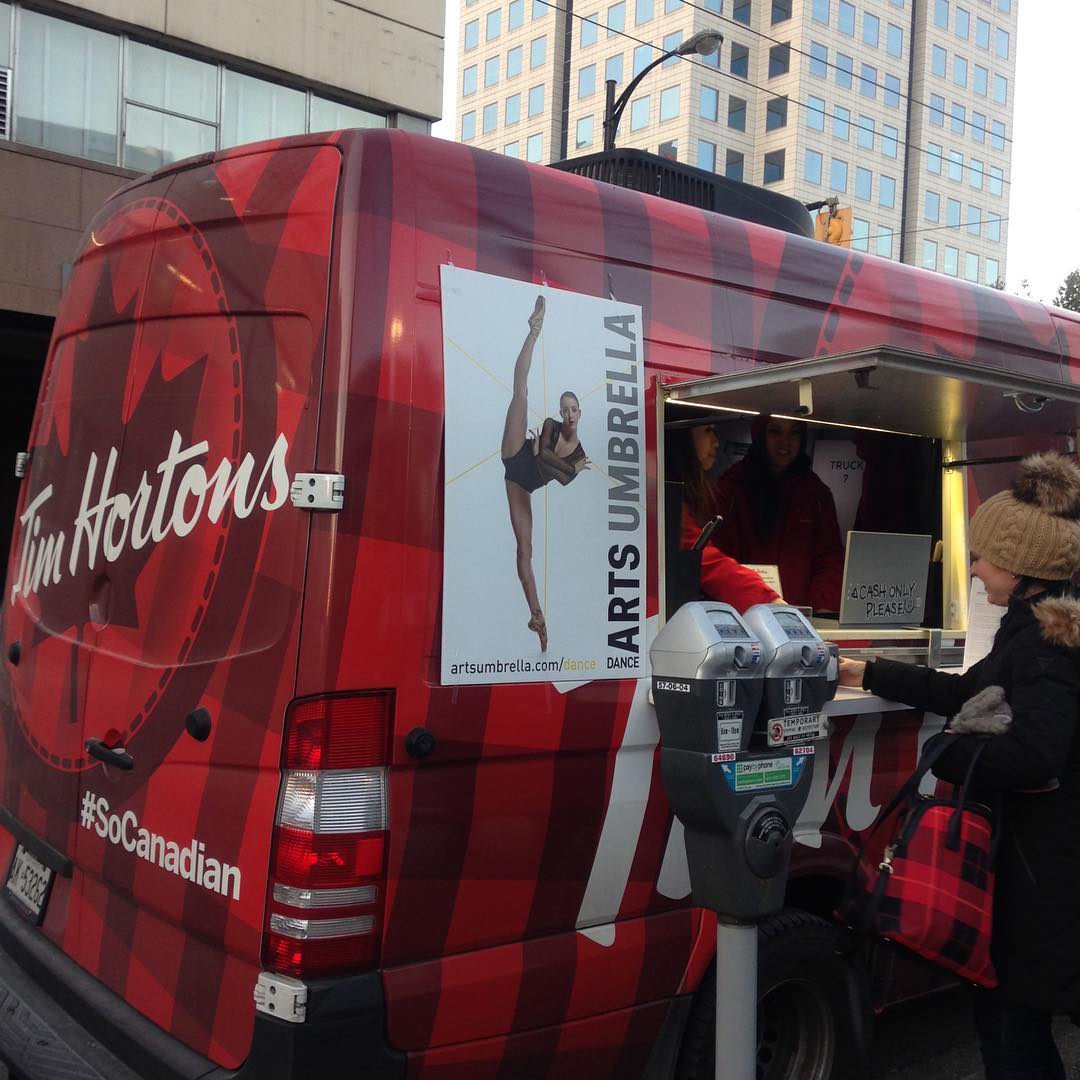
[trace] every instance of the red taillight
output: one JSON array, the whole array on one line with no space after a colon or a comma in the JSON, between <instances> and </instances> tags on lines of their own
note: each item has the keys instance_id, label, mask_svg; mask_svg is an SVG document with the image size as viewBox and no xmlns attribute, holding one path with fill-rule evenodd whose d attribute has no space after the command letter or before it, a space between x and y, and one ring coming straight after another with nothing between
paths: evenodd
<instances>
[{"instance_id":1,"label":"red taillight","mask_svg":"<svg viewBox=\"0 0 1080 1080\"><path fill-rule=\"evenodd\" d=\"M309 699L292 703L286 713L283 737L283 775L276 820L268 898L263 961L268 970L301 978L375 966L378 961L385 888L384 854L387 819L385 764L391 728L391 698L387 691Z\"/></svg>"}]
</instances>

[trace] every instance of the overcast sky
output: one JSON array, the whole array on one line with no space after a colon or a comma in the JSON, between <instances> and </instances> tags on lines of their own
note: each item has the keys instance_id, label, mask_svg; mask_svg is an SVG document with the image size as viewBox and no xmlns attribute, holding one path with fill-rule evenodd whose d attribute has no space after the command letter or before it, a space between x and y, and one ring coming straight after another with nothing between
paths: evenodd
<instances>
[{"instance_id":1,"label":"overcast sky","mask_svg":"<svg viewBox=\"0 0 1080 1080\"><path fill-rule=\"evenodd\" d=\"M1080 110L1077 46L1080 41L1080 4L1075 0L1014 0L1019 6L1013 149L1007 261L1007 290L1021 294L1021 281L1026 279L1032 297L1050 302L1069 271L1080 268L1080 138L1077 121ZM435 125L434 133L452 139L457 77L456 50L459 0L446 0L446 56L443 111L448 119ZM1066 90L1070 76L1075 79L1073 91Z\"/></svg>"}]
</instances>

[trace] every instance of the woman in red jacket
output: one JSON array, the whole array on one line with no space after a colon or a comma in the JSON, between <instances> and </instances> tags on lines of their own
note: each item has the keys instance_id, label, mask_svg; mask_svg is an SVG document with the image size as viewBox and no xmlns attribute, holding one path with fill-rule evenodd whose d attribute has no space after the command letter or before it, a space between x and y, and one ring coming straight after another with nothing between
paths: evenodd
<instances>
[{"instance_id":1,"label":"woman in red jacket","mask_svg":"<svg viewBox=\"0 0 1080 1080\"><path fill-rule=\"evenodd\" d=\"M747 457L726 471L715 486L715 502L723 521L713 536L720 549L741 563L778 565L786 602L808 606L819 612L839 611L844 557L834 501L826 485L814 474L805 451L806 423L762 415L752 425L753 442Z\"/></svg>"},{"instance_id":2,"label":"woman in red jacket","mask_svg":"<svg viewBox=\"0 0 1080 1080\"><path fill-rule=\"evenodd\" d=\"M691 549L701 531L719 512L714 488L708 474L715 464L719 443L712 425L698 425L679 433L671 448L677 459L676 470L683 487L680 547L684 550ZM755 604L779 602L781 598L755 573L716 547L714 531L713 538L701 551L700 589L707 598L732 604L740 613Z\"/></svg>"}]
</instances>

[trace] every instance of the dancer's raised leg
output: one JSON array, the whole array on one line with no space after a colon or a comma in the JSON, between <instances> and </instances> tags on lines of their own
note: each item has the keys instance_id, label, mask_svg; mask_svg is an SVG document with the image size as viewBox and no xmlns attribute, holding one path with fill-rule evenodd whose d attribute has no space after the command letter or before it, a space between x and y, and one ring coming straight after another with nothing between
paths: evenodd
<instances>
[{"instance_id":1,"label":"dancer's raised leg","mask_svg":"<svg viewBox=\"0 0 1080 1080\"><path fill-rule=\"evenodd\" d=\"M514 456L525 442L528 431L528 412L527 391L528 377L533 355L534 346L542 328L545 311L545 302L542 295L537 297L533 312L528 321L529 331L522 345L515 363L512 396L506 415L501 446L501 455L504 459Z\"/></svg>"}]
</instances>

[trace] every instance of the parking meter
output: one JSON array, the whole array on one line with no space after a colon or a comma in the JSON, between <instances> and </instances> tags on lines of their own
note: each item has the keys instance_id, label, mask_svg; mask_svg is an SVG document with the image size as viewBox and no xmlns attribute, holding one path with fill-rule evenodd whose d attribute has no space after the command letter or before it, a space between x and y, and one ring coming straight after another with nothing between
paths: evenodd
<instances>
[{"instance_id":1,"label":"parking meter","mask_svg":"<svg viewBox=\"0 0 1080 1080\"><path fill-rule=\"evenodd\" d=\"M761 603L747 610L742 618L761 644L764 686L762 707L757 728L766 746L775 747L804 743L829 736L829 723L822 709L834 695L838 681L837 647L824 642L807 619L796 607Z\"/></svg>"},{"instance_id":2,"label":"parking meter","mask_svg":"<svg viewBox=\"0 0 1080 1080\"><path fill-rule=\"evenodd\" d=\"M785 691L785 679L800 681L786 692L799 698L786 707L810 710L828 691L829 650L795 609L777 607L783 617L793 611L800 621L743 618L730 606L710 601L684 604L658 634L650 651L654 700L661 739L661 773L667 797L683 827L693 901L717 913L717 988L716 1061L730 1080L749 1080L756 1075L757 921L782 909L795 822L810 792L816 728L804 712L785 714L777 702ZM778 717L805 717L787 722L775 746L768 745L768 729L761 721L779 707Z\"/></svg>"}]
</instances>

